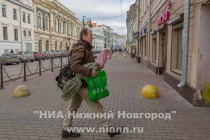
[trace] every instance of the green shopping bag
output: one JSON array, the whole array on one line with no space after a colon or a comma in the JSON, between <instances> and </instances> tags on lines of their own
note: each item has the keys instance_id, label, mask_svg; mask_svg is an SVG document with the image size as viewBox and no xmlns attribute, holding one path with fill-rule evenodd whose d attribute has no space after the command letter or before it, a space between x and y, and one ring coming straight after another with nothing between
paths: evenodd
<instances>
[{"instance_id":1,"label":"green shopping bag","mask_svg":"<svg viewBox=\"0 0 210 140\"><path fill-rule=\"evenodd\" d=\"M103 98L108 96L109 94L109 92L107 88L107 80L105 71L104 70L102 71L97 71L98 76L95 78L94 78L90 76L86 78L88 89L89 94L88 92L89 99L92 103L93 102L97 101Z\"/></svg>"}]
</instances>

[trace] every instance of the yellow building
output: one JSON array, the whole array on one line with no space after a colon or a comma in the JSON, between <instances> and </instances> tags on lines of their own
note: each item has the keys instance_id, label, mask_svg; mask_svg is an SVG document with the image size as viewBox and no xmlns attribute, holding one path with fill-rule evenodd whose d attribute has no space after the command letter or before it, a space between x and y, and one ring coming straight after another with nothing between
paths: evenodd
<instances>
[{"instance_id":1,"label":"yellow building","mask_svg":"<svg viewBox=\"0 0 210 140\"><path fill-rule=\"evenodd\" d=\"M79 33L82 27L82 26L79 20L75 17L77 15L70 10L58 1L56 0L33 0L33 6L35 11L34 16L35 39L35 51L40 51L42 52L50 50L67 50L71 49L73 43L75 43L79 38Z\"/></svg>"}]
</instances>

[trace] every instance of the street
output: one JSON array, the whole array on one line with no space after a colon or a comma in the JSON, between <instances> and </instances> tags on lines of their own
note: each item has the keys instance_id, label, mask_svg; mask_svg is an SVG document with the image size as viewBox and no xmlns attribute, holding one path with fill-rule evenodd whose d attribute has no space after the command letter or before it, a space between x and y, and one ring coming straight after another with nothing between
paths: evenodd
<instances>
[{"instance_id":1,"label":"street","mask_svg":"<svg viewBox=\"0 0 210 140\"><path fill-rule=\"evenodd\" d=\"M105 66L105 70L107 74L108 82L109 96L101 100L105 112L111 111L115 117L110 119L114 126L123 126L127 127L131 130L136 127L143 128L143 132L129 133L125 133L111 138L105 133L99 133L95 132L91 133L86 132L82 133L80 138L75 138L75 140L103 140L107 139L126 140L209 140L210 134L210 115L209 108L201 107L194 107L163 81L163 77L160 75L156 75L143 65L135 62L135 59L131 59L129 54L126 59L122 54L117 54L117 58L112 58ZM52 72L48 71L43 73L42 76L34 75L28 77L28 82L23 82L22 79L15 81L7 82L4 89L0 91L0 140L27 140L31 139L38 140L61 140L62 124L63 118L56 113L56 117L48 116L44 113L47 111L52 111L64 113L69 103L62 100L60 90L56 84L55 77L58 73L59 67ZM141 88L147 84L152 84L158 87L160 97L157 99L145 99L140 94ZM94 127L99 128L98 119L90 118L75 118L73 125L77 127ZM16 98L12 96L14 88L20 84L24 84L30 88L31 95L23 98ZM91 111L85 103L84 101L78 111L80 113L90 113ZM151 114L158 114L159 116L152 119L148 115ZM142 115L144 113L143 117L138 116L135 118L132 114ZM120 115L119 117L119 111L122 115L123 111L126 116ZM43 114L39 115L41 111Z\"/></svg>"}]
</instances>

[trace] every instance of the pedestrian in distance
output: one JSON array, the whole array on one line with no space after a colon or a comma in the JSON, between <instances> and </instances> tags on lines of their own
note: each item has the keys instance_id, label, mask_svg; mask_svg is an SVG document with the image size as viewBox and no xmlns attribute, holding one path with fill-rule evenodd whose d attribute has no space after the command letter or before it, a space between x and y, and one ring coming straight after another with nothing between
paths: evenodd
<instances>
[{"instance_id":1,"label":"pedestrian in distance","mask_svg":"<svg viewBox=\"0 0 210 140\"><path fill-rule=\"evenodd\" d=\"M76 44L74 44L71 53L70 66L72 71L77 74L80 74L86 77L89 76L93 77L97 77L97 73L95 69L91 69L83 66L85 64L95 62L95 59L93 54L91 50L91 49L95 48L91 45L93 38L92 32L91 30L87 28L83 28L80 33L80 38ZM80 133L72 131L68 131L70 130L69 128L73 127L72 124L73 117L72 115L68 115L68 113L72 113L77 112L77 111L81 104L84 99L85 102L94 113L103 113L103 108L100 102L98 101L94 102L90 102L88 96L88 91L87 84L85 80L82 80L82 87L79 89L78 94L75 95L70 101L63 123L62 137L64 138L73 137L80 137ZM100 125L106 127L113 127L109 120L105 118L100 118ZM121 132L115 132L111 131L107 134L111 137L121 134ZM100 65L98 65L98 69L101 69Z\"/></svg>"},{"instance_id":2,"label":"pedestrian in distance","mask_svg":"<svg viewBox=\"0 0 210 140\"><path fill-rule=\"evenodd\" d=\"M14 53L14 50L12 49L11 48L10 53Z\"/></svg>"}]
</instances>

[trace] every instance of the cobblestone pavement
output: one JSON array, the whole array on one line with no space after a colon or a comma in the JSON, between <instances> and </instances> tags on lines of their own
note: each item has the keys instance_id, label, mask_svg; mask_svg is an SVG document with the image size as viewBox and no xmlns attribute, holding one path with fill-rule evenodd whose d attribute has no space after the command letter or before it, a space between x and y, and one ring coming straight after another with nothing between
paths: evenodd
<instances>
[{"instance_id":1,"label":"cobblestone pavement","mask_svg":"<svg viewBox=\"0 0 210 140\"><path fill-rule=\"evenodd\" d=\"M114 113L114 118L110 119L115 126L125 126L130 128L131 130L135 127L143 127L143 133L126 133L110 138L106 133L82 133L81 138L73 138L76 140L103 140L107 139L122 140L210 140L210 108L201 107L203 108L193 106L186 101L177 93L163 81L163 77L154 74L141 64L136 63L135 60L129 57L125 58L121 55L118 54L116 58L111 59L106 65L105 71L106 69L108 80L108 87L110 92L110 96L100 101L101 102L106 112L111 111ZM6 89L0 90L0 140L27 140L31 139L56 140L61 140L62 118L40 118L36 111L60 111L65 112L68 102L63 101L61 98L61 91L56 86L55 77L60 69L56 69L55 72L48 72L42 73L42 76L34 75L27 78L28 82L22 82L22 79L12 82L6 83L5 88ZM118 111L135 114L133 113L171 113L172 111L176 111L176 113L171 115L171 120L167 119L165 120L160 118L154 120L148 119L148 114L141 118L130 118L128 113L126 118L118 117ZM147 84L153 84L157 86L159 90L160 98L151 100L142 98L140 95L141 88ZM31 96L20 98L15 98L11 95L15 87L21 84L23 84L29 87L31 91ZM74 126L98 127L98 119L93 119L83 118L74 120ZM78 112L91 112L84 102Z\"/></svg>"}]
</instances>

